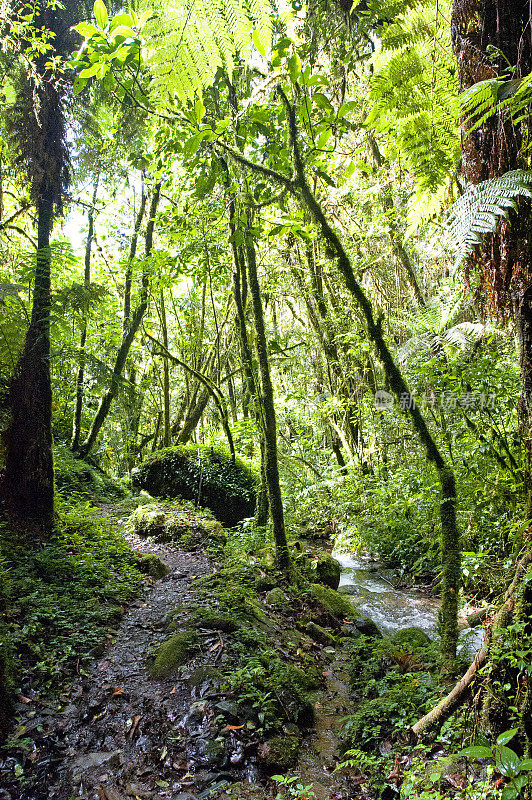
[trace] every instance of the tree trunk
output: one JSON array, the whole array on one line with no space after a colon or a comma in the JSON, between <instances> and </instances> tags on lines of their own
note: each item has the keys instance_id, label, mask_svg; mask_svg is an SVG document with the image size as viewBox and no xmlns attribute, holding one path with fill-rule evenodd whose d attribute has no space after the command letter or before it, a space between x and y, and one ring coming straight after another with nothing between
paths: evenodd
<instances>
[{"instance_id":1,"label":"tree trunk","mask_svg":"<svg viewBox=\"0 0 532 800\"><path fill-rule=\"evenodd\" d=\"M285 571L289 568L290 560L284 524L284 516L278 468L276 421L273 390L270 373L261 294L257 270L255 248L249 232L247 232L246 253L250 293L251 294L256 336L256 347L261 380L265 454L265 471L276 552L276 560L279 567Z\"/></svg>"},{"instance_id":2,"label":"tree trunk","mask_svg":"<svg viewBox=\"0 0 532 800\"><path fill-rule=\"evenodd\" d=\"M170 389L169 366L168 356L163 353L163 447L169 447L170 443ZM160 293L160 306L161 324L162 342L165 350L168 351L168 338L164 292L161 286Z\"/></svg>"},{"instance_id":3,"label":"tree trunk","mask_svg":"<svg viewBox=\"0 0 532 800\"><path fill-rule=\"evenodd\" d=\"M32 526L38 534L45 535L50 533L53 527L54 511L54 484L52 442L52 395L50 373L50 348L51 262L50 239L53 215L53 202L42 198L37 205L38 242L31 322L26 335L24 348L18 363L10 390L11 420L6 436L7 453L2 492L7 506L17 519Z\"/></svg>"},{"instance_id":4,"label":"tree trunk","mask_svg":"<svg viewBox=\"0 0 532 800\"><path fill-rule=\"evenodd\" d=\"M80 337L80 360L78 372L76 377L75 402L71 448L74 452L78 449L79 445L81 430L81 419L83 403L83 388L86 357L86 353L85 349L86 345L88 325L88 306L84 312ZM99 173L96 174L94 189L92 199L92 203L88 213L88 228L85 251L84 268L84 287L87 292L89 290L91 279L91 258L92 244L94 236L94 219L99 179Z\"/></svg>"},{"instance_id":5,"label":"tree trunk","mask_svg":"<svg viewBox=\"0 0 532 800\"><path fill-rule=\"evenodd\" d=\"M415 403L408 403L408 410L413 425L426 451L428 460L435 465L441 486L440 514L441 530L441 552L442 562L441 651L447 669L454 663L458 636L457 613L461 578L459 538L456 520L456 489L454 475L441 453L429 431L425 421ZM383 366L391 388L398 398L410 398L411 394L399 368L394 361L382 334L381 321L374 318L372 305L356 279L351 262L339 238L329 224L306 179L298 144L295 111L283 92L279 90L287 112L296 179L295 188L301 200L309 211L336 257L338 268L344 279L347 289L351 292L364 316L369 336L373 342Z\"/></svg>"},{"instance_id":6,"label":"tree trunk","mask_svg":"<svg viewBox=\"0 0 532 800\"><path fill-rule=\"evenodd\" d=\"M80 452L83 456L90 452L107 417L113 400L118 392L122 374L133 341L142 321L148 305L148 287L149 283L148 270L146 264L152 249L155 217L160 196L161 183L155 185L150 207L149 218L147 226L145 244L145 265L142 278L142 283L140 295L140 302L130 320L120 346L115 362L109 388L102 398L92 425L86 440L80 448Z\"/></svg>"},{"instance_id":7,"label":"tree trunk","mask_svg":"<svg viewBox=\"0 0 532 800\"><path fill-rule=\"evenodd\" d=\"M142 184L140 205L135 220L134 227L130 243L130 247L125 277L124 292L123 321L123 333L126 335L130 320L131 310L131 298L133 267L133 263L136 253L138 242L138 238L145 212L147 200L144 183L144 172L142 175Z\"/></svg>"}]
</instances>

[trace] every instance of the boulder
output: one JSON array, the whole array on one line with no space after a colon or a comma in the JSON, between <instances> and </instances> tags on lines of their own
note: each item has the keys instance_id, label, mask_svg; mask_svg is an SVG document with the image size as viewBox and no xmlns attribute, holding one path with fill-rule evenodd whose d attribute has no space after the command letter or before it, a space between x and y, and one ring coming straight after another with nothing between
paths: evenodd
<instances>
[{"instance_id":1,"label":"boulder","mask_svg":"<svg viewBox=\"0 0 532 800\"><path fill-rule=\"evenodd\" d=\"M321 626L313 622L310 622L304 627L309 636L316 642L325 646L329 646L334 647L336 642L334 636Z\"/></svg>"},{"instance_id":2,"label":"boulder","mask_svg":"<svg viewBox=\"0 0 532 800\"><path fill-rule=\"evenodd\" d=\"M431 643L430 637L422 629L413 626L399 630L393 635L392 640L393 644L402 647L412 647L416 648L421 647L425 647Z\"/></svg>"},{"instance_id":3,"label":"boulder","mask_svg":"<svg viewBox=\"0 0 532 800\"><path fill-rule=\"evenodd\" d=\"M284 592L280 588L276 587L268 592L265 598L265 603L274 607L275 608L284 608L287 606L288 602L287 598Z\"/></svg>"},{"instance_id":4,"label":"boulder","mask_svg":"<svg viewBox=\"0 0 532 800\"><path fill-rule=\"evenodd\" d=\"M341 564L328 553L319 553L316 564L316 573L317 581L335 590L338 588L340 582Z\"/></svg>"},{"instance_id":5,"label":"boulder","mask_svg":"<svg viewBox=\"0 0 532 800\"><path fill-rule=\"evenodd\" d=\"M154 660L149 670L152 677L157 678L162 678L168 676L178 667L186 663L189 659L192 651L196 646L198 639L197 635L195 631L184 631L173 636L169 639L161 644L156 652Z\"/></svg>"},{"instance_id":6,"label":"boulder","mask_svg":"<svg viewBox=\"0 0 532 800\"><path fill-rule=\"evenodd\" d=\"M228 527L232 527L242 520L254 516L258 475L251 465L241 458L236 457L234 464L229 454L218 448L193 445L182 445L177 447L167 448L152 454L132 476L132 486L145 490L155 497L182 498L193 501L210 509L218 520Z\"/></svg>"},{"instance_id":7,"label":"boulder","mask_svg":"<svg viewBox=\"0 0 532 800\"><path fill-rule=\"evenodd\" d=\"M267 772L271 772L275 771L286 772L290 767L294 766L297 761L301 740L297 735L290 733L285 733L273 737L259 745L258 752L260 763Z\"/></svg>"},{"instance_id":8,"label":"boulder","mask_svg":"<svg viewBox=\"0 0 532 800\"><path fill-rule=\"evenodd\" d=\"M137 565L140 572L149 576L155 579L161 578L168 574L170 570L161 560L156 554L148 554L146 555L140 555L137 561Z\"/></svg>"},{"instance_id":9,"label":"boulder","mask_svg":"<svg viewBox=\"0 0 532 800\"><path fill-rule=\"evenodd\" d=\"M346 598L330 587L320 584L311 584L310 591L311 596L315 599L331 614L338 617L352 617L357 615L352 605Z\"/></svg>"}]
</instances>

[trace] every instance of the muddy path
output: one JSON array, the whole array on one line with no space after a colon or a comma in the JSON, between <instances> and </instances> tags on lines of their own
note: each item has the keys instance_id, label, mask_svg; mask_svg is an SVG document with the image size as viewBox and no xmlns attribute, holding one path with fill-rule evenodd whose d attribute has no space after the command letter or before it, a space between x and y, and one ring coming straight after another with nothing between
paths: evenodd
<instances>
[{"instance_id":1,"label":"muddy path","mask_svg":"<svg viewBox=\"0 0 532 800\"><path fill-rule=\"evenodd\" d=\"M129 797L141 798L170 797L180 800L204 796L234 777L244 759L235 742L236 754L231 752L231 735L215 716L216 688L209 679L209 668L214 668L222 653L223 643L219 632L199 629L199 645L183 671L163 678L152 678L149 671L150 655L167 637L168 614L178 606L201 605L194 583L217 569L216 564L200 552L182 551L174 545L150 541L127 531L126 514L109 505L99 511L123 532L132 549L145 555L158 555L169 572L157 581L149 581L141 597L131 604L97 660L81 674L68 693L61 695L58 703L42 701L18 706L18 732L31 738L32 748L28 754L34 773L31 786L0 789L1 800L65 800L72 797L102 800L124 800ZM230 772L222 767L221 749L229 752ZM213 740L223 732L228 739L223 748Z\"/></svg>"},{"instance_id":2,"label":"muddy path","mask_svg":"<svg viewBox=\"0 0 532 800\"><path fill-rule=\"evenodd\" d=\"M211 597L198 590L197 581L219 570L219 565L206 555L199 527L197 545L184 551L174 543L163 543L131 533L127 510L111 505L100 508L97 513L108 518L138 554L159 556L168 573L158 580L148 580L141 597L131 604L91 664L80 672L70 689L55 701L40 700L17 707L18 730L32 742L26 758L31 762L31 779L0 790L0 800L117 800L159 798L186 800L231 796L236 790L239 797L265 800L276 796L278 789L260 767L262 737L220 685L220 668L231 664L230 634L197 625L198 642L185 664L165 677L154 678L150 673L150 657L169 636L168 625L174 609L203 606L211 609ZM333 772L339 760L338 732L350 702L341 651L322 647L303 635L300 641L313 655L325 681L314 704L314 724L303 739L298 765L288 771L314 787L316 798L347 798L344 779ZM282 615L266 632L276 639L284 623ZM288 616L284 621L288 626L295 621Z\"/></svg>"}]
</instances>

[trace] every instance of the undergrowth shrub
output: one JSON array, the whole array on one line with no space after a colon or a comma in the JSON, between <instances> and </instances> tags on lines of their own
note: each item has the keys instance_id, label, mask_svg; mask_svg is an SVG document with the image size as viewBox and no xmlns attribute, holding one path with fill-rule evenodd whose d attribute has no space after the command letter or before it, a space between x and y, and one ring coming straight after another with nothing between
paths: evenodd
<instances>
[{"instance_id":1,"label":"undergrowth shrub","mask_svg":"<svg viewBox=\"0 0 532 800\"><path fill-rule=\"evenodd\" d=\"M67 446L63 443L58 443L54 448L54 470L55 482L58 493L65 499L71 498L72 496L90 498L97 501L102 501L122 499L126 493L122 485L102 471L80 458L76 458Z\"/></svg>"},{"instance_id":2,"label":"undergrowth shrub","mask_svg":"<svg viewBox=\"0 0 532 800\"><path fill-rule=\"evenodd\" d=\"M342 737L347 747L363 747L366 751L376 747L380 741L408 728L433 705L437 694L434 678L437 655L434 645L412 642L399 644L392 639L372 639L362 635L350 644L350 683L355 696L356 711L345 718Z\"/></svg>"},{"instance_id":3,"label":"undergrowth shrub","mask_svg":"<svg viewBox=\"0 0 532 800\"><path fill-rule=\"evenodd\" d=\"M209 508L224 525L232 527L243 519L250 517L254 514L258 476L250 463L238 456L234 465L229 454L219 447L201 447L197 445L182 445L155 452L133 475L133 486L145 490L154 496L173 498L179 496Z\"/></svg>"},{"instance_id":4,"label":"undergrowth shrub","mask_svg":"<svg viewBox=\"0 0 532 800\"><path fill-rule=\"evenodd\" d=\"M60 683L96 646L101 644L106 626L117 621L123 612L123 604L139 591L143 579L136 566L136 556L105 520L95 518L88 504L73 509L60 508L60 517L55 530L48 540L40 544L24 541L5 528L2 530L4 555L9 566L10 601L5 615L14 655L17 683L22 683L21 676L29 688L43 688Z\"/></svg>"}]
</instances>

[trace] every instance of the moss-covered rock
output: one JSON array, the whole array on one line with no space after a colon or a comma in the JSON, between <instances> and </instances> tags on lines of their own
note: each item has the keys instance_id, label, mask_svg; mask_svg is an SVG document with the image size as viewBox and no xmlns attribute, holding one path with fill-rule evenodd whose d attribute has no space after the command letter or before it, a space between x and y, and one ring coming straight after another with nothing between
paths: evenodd
<instances>
[{"instance_id":1,"label":"moss-covered rock","mask_svg":"<svg viewBox=\"0 0 532 800\"><path fill-rule=\"evenodd\" d=\"M319 553L316 564L316 573L317 581L335 590L338 588L340 582L341 564L328 553Z\"/></svg>"},{"instance_id":2,"label":"moss-covered rock","mask_svg":"<svg viewBox=\"0 0 532 800\"><path fill-rule=\"evenodd\" d=\"M346 598L330 587L320 584L311 584L309 591L312 597L318 601L328 612L334 616L341 617L354 617L358 616L352 605Z\"/></svg>"},{"instance_id":3,"label":"moss-covered rock","mask_svg":"<svg viewBox=\"0 0 532 800\"><path fill-rule=\"evenodd\" d=\"M316 642L325 646L335 646L335 638L331 633L321 626L311 621L304 627L309 636Z\"/></svg>"},{"instance_id":4,"label":"moss-covered rock","mask_svg":"<svg viewBox=\"0 0 532 800\"><path fill-rule=\"evenodd\" d=\"M152 677L157 678L161 678L171 674L176 668L186 663L189 659L193 650L197 644L198 640L197 632L188 630L178 633L160 645L155 655L154 661L150 666L149 671Z\"/></svg>"},{"instance_id":5,"label":"moss-covered rock","mask_svg":"<svg viewBox=\"0 0 532 800\"><path fill-rule=\"evenodd\" d=\"M394 645L407 648L410 647L416 648L425 647L431 643L430 637L421 629L417 627L409 627L400 630L395 633L392 638L392 641Z\"/></svg>"},{"instance_id":6,"label":"moss-covered rock","mask_svg":"<svg viewBox=\"0 0 532 800\"><path fill-rule=\"evenodd\" d=\"M166 528L166 519L164 511L156 504L140 505L132 514L130 518L135 532L140 536L145 537L152 537L159 538L164 536Z\"/></svg>"},{"instance_id":7,"label":"moss-covered rock","mask_svg":"<svg viewBox=\"0 0 532 800\"><path fill-rule=\"evenodd\" d=\"M285 608L288 604L288 599L284 592L280 588L276 587L268 592L265 598L265 603L279 609Z\"/></svg>"},{"instance_id":8,"label":"moss-covered rock","mask_svg":"<svg viewBox=\"0 0 532 800\"><path fill-rule=\"evenodd\" d=\"M227 526L233 526L243 519L254 515L257 481L258 477L250 464L237 457L234 465L229 455L222 450L209 447L199 447L195 445L185 445L156 452L133 474L133 485L137 488L144 489L152 495L172 498L179 497L194 501L209 508L220 521Z\"/></svg>"},{"instance_id":9,"label":"moss-covered rock","mask_svg":"<svg viewBox=\"0 0 532 800\"><path fill-rule=\"evenodd\" d=\"M207 610L203 613L197 613L195 616L195 623L197 627L205 628L209 630L217 630L229 633L238 630L240 626L238 622L227 614L212 612Z\"/></svg>"},{"instance_id":10,"label":"moss-covered rock","mask_svg":"<svg viewBox=\"0 0 532 800\"><path fill-rule=\"evenodd\" d=\"M294 765L297 761L301 740L296 734L288 733L274 736L259 746L258 754L262 766L268 772L278 771L284 772Z\"/></svg>"},{"instance_id":11,"label":"moss-covered rock","mask_svg":"<svg viewBox=\"0 0 532 800\"><path fill-rule=\"evenodd\" d=\"M170 572L169 568L165 565L157 555L153 554L147 554L145 555L139 555L137 563L140 572L154 579L162 578Z\"/></svg>"},{"instance_id":12,"label":"moss-covered rock","mask_svg":"<svg viewBox=\"0 0 532 800\"><path fill-rule=\"evenodd\" d=\"M366 616L355 620L355 624L361 634L371 638L383 638L382 633L374 621L370 617Z\"/></svg>"}]
</instances>

